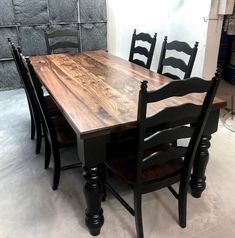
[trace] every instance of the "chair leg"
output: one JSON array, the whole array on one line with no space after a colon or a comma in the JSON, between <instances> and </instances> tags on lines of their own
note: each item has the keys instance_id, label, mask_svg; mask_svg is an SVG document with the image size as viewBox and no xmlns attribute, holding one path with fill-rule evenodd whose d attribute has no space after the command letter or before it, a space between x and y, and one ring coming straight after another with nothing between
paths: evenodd
<instances>
[{"instance_id":1,"label":"chair leg","mask_svg":"<svg viewBox=\"0 0 235 238\"><path fill-rule=\"evenodd\" d=\"M46 135L45 136L45 161L44 168L46 169L50 168L49 167L51 152L51 146L49 141Z\"/></svg>"},{"instance_id":2,"label":"chair leg","mask_svg":"<svg viewBox=\"0 0 235 238\"><path fill-rule=\"evenodd\" d=\"M53 183L52 188L53 190L57 190L58 188L60 178L61 168L60 154L58 146L52 144L52 147L54 159L54 166Z\"/></svg>"},{"instance_id":3,"label":"chair leg","mask_svg":"<svg viewBox=\"0 0 235 238\"><path fill-rule=\"evenodd\" d=\"M39 124L40 125L36 125L36 154L39 154L41 149L42 134L41 125Z\"/></svg>"},{"instance_id":4,"label":"chair leg","mask_svg":"<svg viewBox=\"0 0 235 238\"><path fill-rule=\"evenodd\" d=\"M179 220L179 225L183 228L187 227L186 226L186 221L187 205L187 187L189 186L182 186L182 187L180 186L178 202L178 206Z\"/></svg>"},{"instance_id":5,"label":"chair leg","mask_svg":"<svg viewBox=\"0 0 235 238\"><path fill-rule=\"evenodd\" d=\"M31 140L34 140L35 136L36 127L34 119L34 116L32 110L30 102L29 104L29 99L28 101L29 110L30 114L31 126Z\"/></svg>"},{"instance_id":6,"label":"chair leg","mask_svg":"<svg viewBox=\"0 0 235 238\"><path fill-rule=\"evenodd\" d=\"M137 233L137 238L144 238L143 230L142 217L142 207L141 198L141 194L137 193L134 193L134 205L135 217L135 221Z\"/></svg>"},{"instance_id":7,"label":"chair leg","mask_svg":"<svg viewBox=\"0 0 235 238\"><path fill-rule=\"evenodd\" d=\"M35 136L35 124L33 118L32 120L32 115L31 117L31 140L34 140Z\"/></svg>"}]
</instances>

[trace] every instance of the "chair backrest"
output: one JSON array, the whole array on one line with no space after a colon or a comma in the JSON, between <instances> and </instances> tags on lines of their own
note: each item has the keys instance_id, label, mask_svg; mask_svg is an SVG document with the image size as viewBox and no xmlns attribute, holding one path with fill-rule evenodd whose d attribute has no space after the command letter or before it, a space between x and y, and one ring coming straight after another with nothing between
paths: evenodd
<instances>
[{"instance_id":1,"label":"chair backrest","mask_svg":"<svg viewBox=\"0 0 235 238\"><path fill-rule=\"evenodd\" d=\"M17 70L22 81L24 89L25 89L24 81L22 77L22 70L19 56L18 51L14 44L11 40L12 39L8 38L9 48L13 57Z\"/></svg>"},{"instance_id":2,"label":"chair backrest","mask_svg":"<svg viewBox=\"0 0 235 238\"><path fill-rule=\"evenodd\" d=\"M10 49L15 62L16 66L17 69L23 84L23 87L25 91L29 106L30 112L32 113L33 119L36 124L40 125L39 112L37 106L36 98L35 98L34 94L33 89L28 78L27 73L23 64L20 57L21 51L19 47L17 49L14 44L14 43L11 42L10 38L8 38L9 46Z\"/></svg>"},{"instance_id":3,"label":"chair backrest","mask_svg":"<svg viewBox=\"0 0 235 238\"><path fill-rule=\"evenodd\" d=\"M195 44L193 48L189 46L186 42L177 41L167 42L167 37L166 35L162 45L162 48L157 72L173 79L182 79L178 76L174 74L167 72L163 73L165 67L168 66L181 70L184 74L183 79L190 78L192 70L197 52L198 48L198 42L195 42ZM166 54L170 51L174 50L172 51L182 52L190 57L189 58L188 63L187 63L181 59L175 57L169 56L171 57L166 57Z\"/></svg>"},{"instance_id":4,"label":"chair backrest","mask_svg":"<svg viewBox=\"0 0 235 238\"><path fill-rule=\"evenodd\" d=\"M51 32L44 31L44 33L47 49L47 53L50 54L54 52L54 50L59 49L69 48L73 48L77 50L77 52L80 52L80 48L79 35L78 30L64 29L60 30L56 30ZM69 37L69 40L65 38Z\"/></svg>"},{"instance_id":5,"label":"chair backrest","mask_svg":"<svg viewBox=\"0 0 235 238\"><path fill-rule=\"evenodd\" d=\"M27 95L29 93L28 89L27 85L28 87L28 82L25 77L26 77L26 76L23 64L22 63L20 56L21 50L18 46L18 48L15 47L14 43L11 42L10 38L8 38L9 47L11 52L16 65L16 67L17 69L23 84L24 88L26 92Z\"/></svg>"},{"instance_id":6,"label":"chair backrest","mask_svg":"<svg viewBox=\"0 0 235 238\"><path fill-rule=\"evenodd\" d=\"M147 91L147 81L143 81L141 85L141 89L139 93L138 118L139 130L138 153L138 161L136 173L136 183L142 184L141 176L142 170L152 166L171 161L178 158L184 158L183 167L183 171L184 175L181 178L188 182L196 151L206 123L208 116L220 79L220 74L218 71L214 78L210 81L195 77L182 80L175 80L166 84L154 91ZM146 114L148 104L156 102L160 105L160 101L166 99L171 100L171 97L184 97L182 103L177 104L176 100L174 100L174 106L171 106L160 109L157 113L151 116L147 117ZM200 93L204 99L201 105L194 104L188 99L188 103L186 95L192 93ZM184 138L188 138L189 142L188 146L179 146L174 143L176 141ZM152 186L151 184L143 186ZM170 179L174 179L173 175Z\"/></svg>"},{"instance_id":7,"label":"chair backrest","mask_svg":"<svg viewBox=\"0 0 235 238\"><path fill-rule=\"evenodd\" d=\"M29 83L33 91L33 97L35 101L37 109L38 109L39 115L41 119L44 133L46 133L47 139L54 143L58 142L57 141L56 132L51 118L49 114L45 98L43 95L43 91L41 83L39 81L31 63L29 57L25 57L21 52L20 57L21 61L24 68L27 80Z\"/></svg>"},{"instance_id":8,"label":"chair backrest","mask_svg":"<svg viewBox=\"0 0 235 238\"><path fill-rule=\"evenodd\" d=\"M157 34L155 33L153 37L146 33L142 33L136 34L136 30L135 28L132 38L131 47L129 57L129 61L144 67L148 69L150 69L154 51L155 46L156 42L156 38ZM137 46L137 42L139 41L146 42L150 44L149 49L145 47L141 46ZM146 62L143 61L136 58L135 57L137 53L146 57Z\"/></svg>"}]
</instances>

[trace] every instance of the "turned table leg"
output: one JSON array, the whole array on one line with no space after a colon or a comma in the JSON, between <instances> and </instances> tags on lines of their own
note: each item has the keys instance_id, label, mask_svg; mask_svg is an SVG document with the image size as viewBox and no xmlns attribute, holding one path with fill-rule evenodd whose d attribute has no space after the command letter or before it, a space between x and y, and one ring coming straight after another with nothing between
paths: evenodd
<instances>
[{"instance_id":1,"label":"turned table leg","mask_svg":"<svg viewBox=\"0 0 235 238\"><path fill-rule=\"evenodd\" d=\"M192 196L196 198L199 198L206 187L206 178L205 174L206 168L209 158L209 154L208 150L210 146L210 141L211 137L210 135L208 136L202 136L197 152L194 163L193 167L193 171L190 182Z\"/></svg>"},{"instance_id":2,"label":"turned table leg","mask_svg":"<svg viewBox=\"0 0 235 238\"><path fill-rule=\"evenodd\" d=\"M104 222L103 209L102 211L101 204L101 190L100 188L101 174L98 168L99 167L84 167L84 177L85 179L84 192L87 205L87 208L85 212L85 221L88 228L90 232L90 234L94 236L99 235L102 226Z\"/></svg>"}]
</instances>

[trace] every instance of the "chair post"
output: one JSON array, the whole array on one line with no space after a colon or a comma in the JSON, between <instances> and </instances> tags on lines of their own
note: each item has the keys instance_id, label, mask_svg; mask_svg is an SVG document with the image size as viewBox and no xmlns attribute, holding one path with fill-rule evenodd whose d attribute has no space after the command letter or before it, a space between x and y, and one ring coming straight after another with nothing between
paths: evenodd
<instances>
[{"instance_id":1,"label":"chair post","mask_svg":"<svg viewBox=\"0 0 235 238\"><path fill-rule=\"evenodd\" d=\"M163 70L163 66L162 62L165 57L166 51L167 38L169 37L165 36L162 46L161 54L160 56L158 68L157 73L161 74Z\"/></svg>"},{"instance_id":2,"label":"chair post","mask_svg":"<svg viewBox=\"0 0 235 238\"><path fill-rule=\"evenodd\" d=\"M135 218L135 222L137 234L137 238L144 238L143 230L142 213L142 196L140 192L141 191L134 191L134 204Z\"/></svg>"},{"instance_id":3,"label":"chair post","mask_svg":"<svg viewBox=\"0 0 235 238\"><path fill-rule=\"evenodd\" d=\"M188 67L186 72L184 76L184 79L189 78L191 75L192 70L196 56L198 50L198 46L199 42L195 42L194 49L193 47L193 52L190 58L188 63Z\"/></svg>"},{"instance_id":4,"label":"chair post","mask_svg":"<svg viewBox=\"0 0 235 238\"><path fill-rule=\"evenodd\" d=\"M45 145L45 156L44 169L48 169L49 167L50 162L51 150L51 146L46 133L45 129L44 129Z\"/></svg>"},{"instance_id":5,"label":"chair post","mask_svg":"<svg viewBox=\"0 0 235 238\"><path fill-rule=\"evenodd\" d=\"M134 50L135 44L136 30L135 28L132 36L131 48L129 56L129 60L130 62L133 58L134 54L133 48Z\"/></svg>"},{"instance_id":6,"label":"chair post","mask_svg":"<svg viewBox=\"0 0 235 238\"><path fill-rule=\"evenodd\" d=\"M147 91L147 86L148 82L147 80L143 80L142 82L141 80L141 88L139 92L138 115L137 113L138 129L138 145L137 160L137 164L135 174L135 182L134 191L137 192L141 190L142 182L141 173L142 175L142 161L144 148L143 146L143 142L145 134L145 124L144 124L146 117L147 105L146 101Z\"/></svg>"},{"instance_id":7,"label":"chair post","mask_svg":"<svg viewBox=\"0 0 235 238\"><path fill-rule=\"evenodd\" d=\"M44 32L44 36L46 44L47 49L47 53L50 54L51 54L49 43L48 35L45 29Z\"/></svg>"},{"instance_id":8,"label":"chair post","mask_svg":"<svg viewBox=\"0 0 235 238\"><path fill-rule=\"evenodd\" d=\"M180 183L179 195L178 202L178 209L179 221L179 225L183 228L187 227L186 226L187 209L187 197L188 183Z\"/></svg>"},{"instance_id":9,"label":"chair post","mask_svg":"<svg viewBox=\"0 0 235 238\"><path fill-rule=\"evenodd\" d=\"M157 34L155 32L153 39L153 41L150 48L149 52L150 56L147 61L146 66L146 68L150 69L153 56L153 54L155 47Z\"/></svg>"},{"instance_id":10,"label":"chair post","mask_svg":"<svg viewBox=\"0 0 235 238\"><path fill-rule=\"evenodd\" d=\"M59 183L60 179L61 169L61 162L59 150L58 144L54 141L52 139L51 143L52 149L54 160L54 164L53 179L52 188L53 190L57 190L58 188Z\"/></svg>"},{"instance_id":11,"label":"chair post","mask_svg":"<svg viewBox=\"0 0 235 238\"><path fill-rule=\"evenodd\" d=\"M146 117L146 98L145 96L147 92L148 81L147 80L143 80L142 82L141 80L141 88L139 92L139 101L138 110L137 119L140 123L141 126L142 124L142 120L143 122ZM144 105L145 103L145 107Z\"/></svg>"}]
</instances>

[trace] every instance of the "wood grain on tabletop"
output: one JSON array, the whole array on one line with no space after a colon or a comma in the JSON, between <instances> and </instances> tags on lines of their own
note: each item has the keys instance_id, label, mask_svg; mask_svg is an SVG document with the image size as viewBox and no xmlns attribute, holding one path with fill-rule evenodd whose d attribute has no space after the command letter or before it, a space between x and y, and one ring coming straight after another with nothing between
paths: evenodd
<instances>
[{"instance_id":1,"label":"wood grain on tabletop","mask_svg":"<svg viewBox=\"0 0 235 238\"><path fill-rule=\"evenodd\" d=\"M82 137L93 135L97 133L102 134L107 134L112 130L120 130L129 126L134 126L136 123L137 115L138 95L140 87L140 81L144 80L148 80L148 90L152 90L157 88L163 84L169 82L168 78L158 74L103 51L91 51L74 54L55 54L44 56L35 56L31 57L31 62L39 78L56 102L76 132ZM187 99L174 97L171 101L162 101L151 105L147 112L151 114L162 107L179 103L184 103ZM195 104L201 103L202 97L197 94L192 94L188 97ZM214 109L225 106L225 102L216 98L213 105Z\"/></svg>"}]
</instances>

